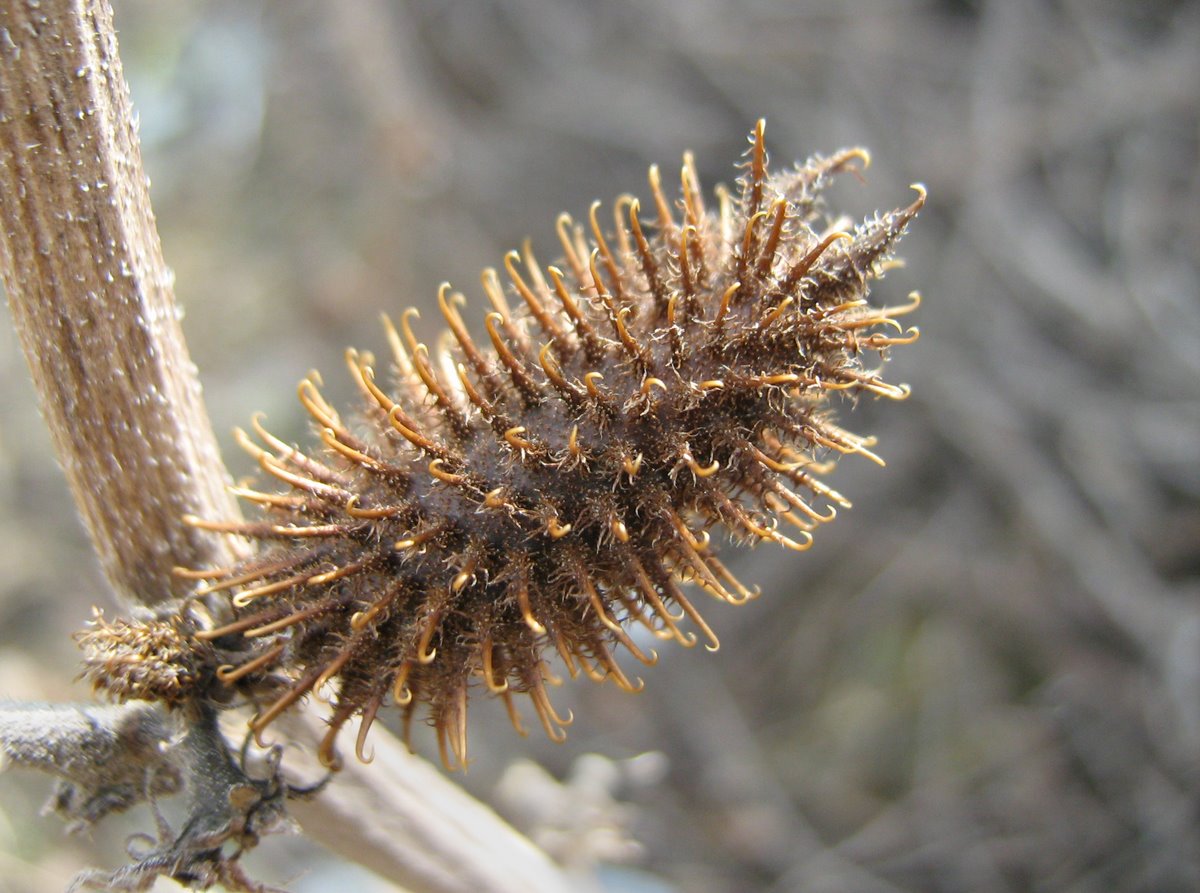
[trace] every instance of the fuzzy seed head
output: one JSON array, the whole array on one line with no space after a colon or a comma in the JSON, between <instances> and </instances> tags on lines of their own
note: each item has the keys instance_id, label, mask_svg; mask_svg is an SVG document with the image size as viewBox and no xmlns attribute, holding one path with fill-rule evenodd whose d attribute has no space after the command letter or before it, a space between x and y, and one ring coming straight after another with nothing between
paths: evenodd
<instances>
[{"instance_id":1,"label":"fuzzy seed head","mask_svg":"<svg viewBox=\"0 0 1200 893\"><path fill-rule=\"evenodd\" d=\"M141 700L162 702L175 707L189 698L198 687L206 665L205 655L212 650L205 645L195 643L181 627L181 621L158 619L118 619L109 623L97 609L88 628L75 636L85 654L83 675L97 691L103 691L117 701Z\"/></svg>"},{"instance_id":2,"label":"fuzzy seed head","mask_svg":"<svg viewBox=\"0 0 1200 893\"><path fill-rule=\"evenodd\" d=\"M736 196L719 190L715 209L707 208L690 155L683 160L680 200L669 201L652 167L649 203L622 196L606 223L596 203L583 224L559 217L560 260L543 268L527 246L481 277L488 306L478 342L460 313L465 298L444 285L438 299L448 330L431 350L418 336L411 309L386 325L391 361L350 350L346 362L363 400L345 416L325 401L315 375L300 383L299 398L314 420L318 447L306 452L276 439L258 420L237 438L278 486L237 492L262 508L263 520L243 523L190 519L197 526L252 537L263 546L253 562L199 573L199 593L230 592L238 619L201 637L241 656L227 676L245 680L262 671L291 681L264 698L251 725L256 733L309 692L331 691L332 710L321 756L334 765L337 730L356 713L365 716L356 751L380 708L398 706L407 724L420 708L435 727L445 763L465 764L467 693L482 688L505 700L515 727L523 732L514 695L526 695L545 734L560 741L570 720L550 703L548 654L558 654L568 671L634 691L641 687L626 658L653 665L656 653L637 644L627 630L639 624L657 639L717 650L718 638L692 600L698 596L736 605L756 597L716 556L714 530L742 543L770 542L800 552L847 501L821 480L840 454L855 453L876 461L872 440L841 428L830 415L831 400L866 394L902 400L908 390L885 382L873 365L889 347L916 339L897 322L919 302L878 308L867 303L868 285L886 269L895 243L925 199L852 225L827 213L821 192L836 175L863 169L869 156L856 148L769 174L761 121L754 131Z\"/></svg>"}]
</instances>

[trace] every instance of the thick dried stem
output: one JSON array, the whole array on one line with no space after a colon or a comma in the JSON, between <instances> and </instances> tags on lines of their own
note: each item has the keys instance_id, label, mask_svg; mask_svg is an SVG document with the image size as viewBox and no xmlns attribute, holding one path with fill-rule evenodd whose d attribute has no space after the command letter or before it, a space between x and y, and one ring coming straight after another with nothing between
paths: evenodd
<instances>
[{"instance_id":1,"label":"thick dried stem","mask_svg":"<svg viewBox=\"0 0 1200 893\"><path fill-rule=\"evenodd\" d=\"M232 518L238 510L226 490L226 476L181 331L170 272L163 259L107 2L76 0L37 4L7 0L0 5L0 274L57 454L111 586L127 602L153 604L183 594L188 584L171 575L173 565L220 564L234 558L229 540L179 522L183 514Z\"/></svg>"},{"instance_id":2,"label":"thick dried stem","mask_svg":"<svg viewBox=\"0 0 1200 893\"><path fill-rule=\"evenodd\" d=\"M497 816L492 810L446 780L432 765L414 754L377 724L372 730L368 748L373 758L370 766L351 760L320 796L292 803L289 808L306 833L321 829L316 839L336 853L354 854L358 863L410 890L451 893L551 893L588 888L582 879L569 878L537 847ZM301 718L312 736L328 731L322 720L310 713ZM346 726L351 736L358 732L359 717Z\"/></svg>"}]
</instances>

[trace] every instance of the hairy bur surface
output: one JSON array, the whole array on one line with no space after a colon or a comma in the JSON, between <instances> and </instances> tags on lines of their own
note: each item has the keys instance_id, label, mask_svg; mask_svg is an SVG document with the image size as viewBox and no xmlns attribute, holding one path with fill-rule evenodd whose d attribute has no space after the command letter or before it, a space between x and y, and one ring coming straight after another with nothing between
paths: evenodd
<instances>
[{"instance_id":1,"label":"hairy bur surface","mask_svg":"<svg viewBox=\"0 0 1200 893\"><path fill-rule=\"evenodd\" d=\"M683 159L680 200L668 201L652 167L648 207L629 196L618 198L608 227L594 205L585 225L560 216L561 261L543 269L528 248L505 258L506 283L494 269L483 272L486 340L473 341L459 311L464 298L444 285L438 299L449 328L432 351L412 332L412 310L386 326L392 357L389 371L364 352L348 351L349 371L362 393L363 407L345 417L323 399L315 376L300 383L299 397L314 420L320 447L307 453L276 439L255 419L255 437L238 431L238 440L283 489L237 491L262 508L263 520L244 524L189 517L196 526L247 536L263 544L257 559L237 566L189 571L201 593L231 592L236 621L198 635L231 659L218 672L223 681L244 686L259 679L256 734L304 695L331 686L332 712L321 758L334 765L336 732L354 714L365 715L356 753L378 711L390 703L402 709L406 725L423 705L447 764L465 764L468 692L479 686L504 699L517 730L523 731L513 694L526 694L545 733L558 741L570 720L550 704L548 653L556 651L569 671L635 691L643 683L623 667L619 653L651 665L657 657L628 634L636 623L660 639L717 649L717 638L692 600L697 593L736 605L756 596L717 559L710 530L719 527L736 541L807 549L814 529L850 503L821 481L839 453L872 454L872 441L837 426L828 409L832 397L867 394L902 399L907 390L884 382L871 366L888 347L916 339L896 321L919 302L880 308L867 303L868 285L887 268L894 244L925 199L854 225L827 212L820 194L834 176L864 168L869 156L856 148L768 174L762 122L755 128L736 196L718 189L716 209L707 209L690 156Z\"/></svg>"}]
</instances>

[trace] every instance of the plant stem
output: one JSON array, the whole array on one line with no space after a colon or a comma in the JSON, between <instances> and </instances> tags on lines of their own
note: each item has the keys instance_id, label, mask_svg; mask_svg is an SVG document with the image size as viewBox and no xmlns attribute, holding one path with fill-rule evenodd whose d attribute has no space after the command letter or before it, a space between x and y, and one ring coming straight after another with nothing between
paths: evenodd
<instances>
[{"instance_id":1,"label":"plant stem","mask_svg":"<svg viewBox=\"0 0 1200 893\"><path fill-rule=\"evenodd\" d=\"M227 478L180 327L172 286L173 276L163 259L107 2L28 2L4 0L0 14L0 273L53 443L108 581L125 603L154 604L185 593L187 583L171 575L174 565L222 564L234 558L232 541L181 524L182 514L236 518L237 508L226 489Z\"/></svg>"}]
</instances>

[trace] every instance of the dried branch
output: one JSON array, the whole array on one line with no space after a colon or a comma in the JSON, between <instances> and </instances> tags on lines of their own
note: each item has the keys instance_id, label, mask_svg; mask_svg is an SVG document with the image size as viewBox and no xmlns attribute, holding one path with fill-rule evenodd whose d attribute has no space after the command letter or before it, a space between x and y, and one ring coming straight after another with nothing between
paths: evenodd
<instances>
[{"instance_id":1,"label":"dried branch","mask_svg":"<svg viewBox=\"0 0 1200 893\"><path fill-rule=\"evenodd\" d=\"M320 843L412 891L441 891L457 893L548 893L582 889L581 883L567 877L544 853L486 806L449 782L428 762L412 754L392 735L379 735L376 727L371 736L372 763L367 765L351 759L321 795L289 805L304 829ZM325 734L324 721L310 713L302 718L312 736ZM357 719L350 728L350 734L358 734Z\"/></svg>"},{"instance_id":2,"label":"dried branch","mask_svg":"<svg viewBox=\"0 0 1200 893\"><path fill-rule=\"evenodd\" d=\"M185 583L170 574L175 564L232 559L230 541L178 523L184 512L236 511L225 487L227 479L182 334L172 286L151 211L127 89L121 70L108 4L78 1L43 4L8 2L0 7L0 258L4 287L54 445L110 585L127 602L153 604L185 593Z\"/></svg>"},{"instance_id":3,"label":"dried branch","mask_svg":"<svg viewBox=\"0 0 1200 893\"><path fill-rule=\"evenodd\" d=\"M182 785L182 774L169 757L169 744L180 733L159 706L143 703L114 706L82 704L53 705L4 703L0 705L0 752L10 763L47 772L60 778L48 806L75 829L81 829L114 812L120 812L149 796L164 796L178 792Z\"/></svg>"}]
</instances>

